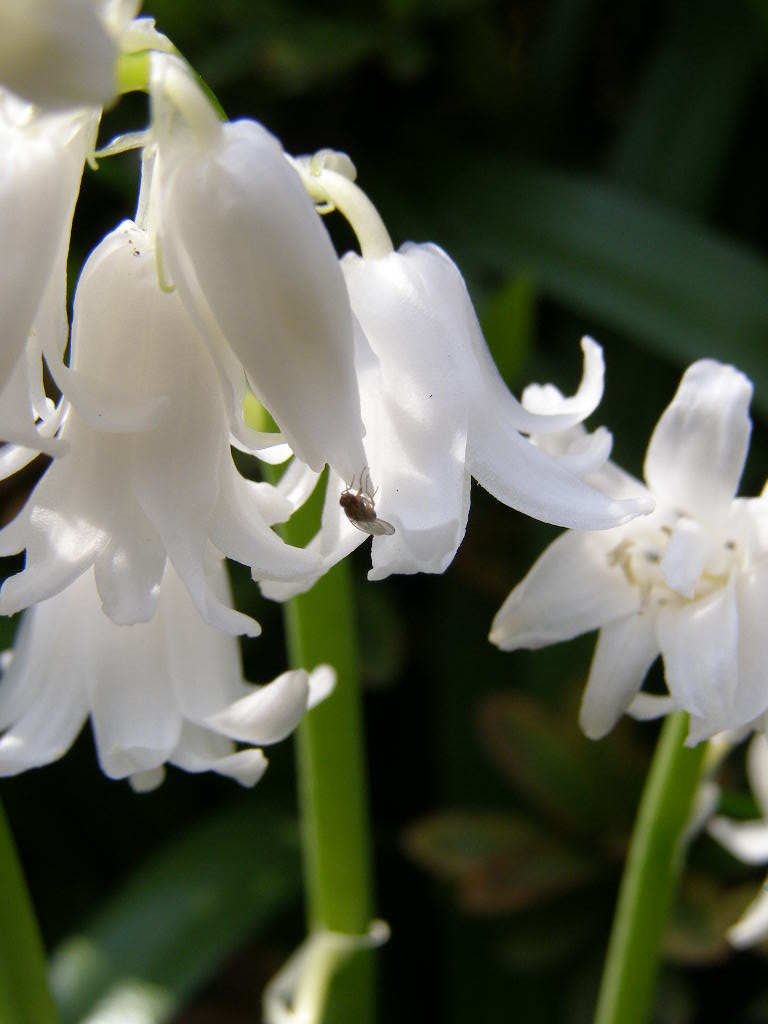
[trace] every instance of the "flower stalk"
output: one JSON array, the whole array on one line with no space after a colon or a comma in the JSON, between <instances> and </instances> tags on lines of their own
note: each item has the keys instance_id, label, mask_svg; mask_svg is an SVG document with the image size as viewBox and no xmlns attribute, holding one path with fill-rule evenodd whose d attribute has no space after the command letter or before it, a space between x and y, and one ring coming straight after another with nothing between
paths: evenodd
<instances>
[{"instance_id":1,"label":"flower stalk","mask_svg":"<svg viewBox=\"0 0 768 1024\"><path fill-rule=\"evenodd\" d=\"M17 1024L58 1024L59 1019L48 988L45 953L26 884L8 825L1 807L0 809L0 1019Z\"/></svg>"},{"instance_id":2,"label":"flower stalk","mask_svg":"<svg viewBox=\"0 0 768 1024\"><path fill-rule=\"evenodd\" d=\"M332 663L338 675L334 694L305 716L297 732L299 790L308 926L310 932L321 930L352 936L368 936L373 914L372 852L369 825L358 648L356 640L355 611L348 565L342 562L320 579L311 590L292 599L285 607L290 664ZM367 1024L375 1019L374 963L370 949L362 945L333 981L323 1024ZM283 528L283 537L295 543L304 538L304 516L297 516Z\"/></svg>"},{"instance_id":3,"label":"flower stalk","mask_svg":"<svg viewBox=\"0 0 768 1024\"><path fill-rule=\"evenodd\" d=\"M594 1024L644 1024L650 1019L664 929L684 856L684 837L708 745L704 742L693 748L683 746L688 728L688 716L680 712L668 717L664 722L638 810L619 893L605 964Z\"/></svg>"}]
</instances>

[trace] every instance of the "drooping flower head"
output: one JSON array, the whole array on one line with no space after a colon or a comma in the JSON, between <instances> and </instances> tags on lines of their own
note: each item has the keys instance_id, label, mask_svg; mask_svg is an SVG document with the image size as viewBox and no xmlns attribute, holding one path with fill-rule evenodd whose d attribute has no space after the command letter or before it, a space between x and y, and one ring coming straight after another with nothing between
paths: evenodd
<instances>
[{"instance_id":1,"label":"drooping flower head","mask_svg":"<svg viewBox=\"0 0 768 1024\"><path fill-rule=\"evenodd\" d=\"M508 597L494 619L489 639L504 650L542 647L598 628L600 632L581 709L581 724L588 736L602 737L627 708L640 715L682 709L691 714L689 744L726 729L744 726L768 709L765 673L768 639L763 620L768 598L768 501L735 498L749 443L751 382L735 368L704 359L688 368L675 396L653 432L644 463L645 486L610 464L587 479L608 493L653 496L657 505L652 515L603 533L574 531L557 538ZM636 696L650 667L661 653L669 697Z\"/></svg>"},{"instance_id":2,"label":"drooping flower head","mask_svg":"<svg viewBox=\"0 0 768 1024\"><path fill-rule=\"evenodd\" d=\"M156 256L151 237L134 223L125 222L103 240L86 263L76 290L72 336L72 369L56 369L73 402L60 434L70 451L49 467L20 514L0 534L0 549L6 554L26 549L25 570L6 581L0 594L0 612L7 614L54 596L94 565L96 582L105 612L119 625L147 621L153 616L167 560L171 562L206 622L228 632L257 634L258 623L224 605L210 584L207 563L213 549L248 565L257 578L291 579L312 570L318 561L312 554L286 545L269 527L290 515L291 503L272 487L242 479L232 461L227 410L214 362L176 292L164 292L158 284Z\"/></svg>"},{"instance_id":3,"label":"drooping flower head","mask_svg":"<svg viewBox=\"0 0 768 1024\"><path fill-rule=\"evenodd\" d=\"M447 254L434 244L407 244L395 251L374 207L353 182L354 170L348 158L325 152L296 162L306 186L316 200L345 213L361 241L362 254L349 253L340 261L356 323L355 362L365 427L365 462L356 469L358 478L366 467L376 489L376 513L395 527L394 534L373 537L371 579L382 579L391 573L441 572L451 563L466 530L472 476L503 503L548 522L586 528L606 528L649 510L652 503L644 496L616 501L583 482L579 477L608 458L603 434L579 461L553 455L532 444L526 434L558 432L580 422L594 410L603 392L602 350L590 338L583 341L584 375L579 391L554 414L527 411L509 392L489 352L460 271ZM350 485L350 479L330 474L322 529L311 547L323 557L325 568L363 541L338 507L340 491ZM284 598L295 588L266 585L265 593Z\"/></svg>"},{"instance_id":4,"label":"drooping flower head","mask_svg":"<svg viewBox=\"0 0 768 1024\"><path fill-rule=\"evenodd\" d=\"M152 789L162 781L166 762L193 773L211 770L249 786L258 782L268 763L260 747L280 741L292 731L306 710L330 693L335 678L326 666L309 675L303 670L287 672L261 688L243 681L237 639L200 622L198 611L174 569L168 566L158 587L157 611L150 622L118 627L104 614L92 569L82 575L62 593L35 606L24 615L16 645L0 686L0 729L6 730L0 739L0 775L11 775L55 761L69 749L87 719L91 720L98 758L105 774L115 779L128 777L136 790ZM210 584L222 606L229 601L225 570L219 558L208 565ZM237 750L234 740L248 745Z\"/></svg>"},{"instance_id":5,"label":"drooping flower head","mask_svg":"<svg viewBox=\"0 0 768 1024\"><path fill-rule=\"evenodd\" d=\"M153 133L157 143L157 191L153 198L161 255L171 279L197 323L241 407L246 378L300 459L319 472L327 462L341 475L356 473L364 459L359 397L354 370L352 313L334 248L295 169L288 162L279 141L256 121L222 122L188 72L176 61L164 55L152 63Z\"/></svg>"}]
</instances>

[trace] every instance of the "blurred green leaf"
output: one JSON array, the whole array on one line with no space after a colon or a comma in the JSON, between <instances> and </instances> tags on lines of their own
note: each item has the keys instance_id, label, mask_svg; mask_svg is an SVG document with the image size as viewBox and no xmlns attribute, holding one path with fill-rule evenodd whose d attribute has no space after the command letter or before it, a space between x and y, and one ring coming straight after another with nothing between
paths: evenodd
<instances>
[{"instance_id":1,"label":"blurred green leaf","mask_svg":"<svg viewBox=\"0 0 768 1024\"><path fill-rule=\"evenodd\" d=\"M266 805L255 800L251 803L240 803L192 830L147 861L81 932L67 937L55 951L51 960L51 984L64 1024L75 1024L99 1010L98 1020L118 1020L131 1007L134 1024L158 1024L169 1019L182 1002L252 931L268 923L275 913L292 901L300 891L298 846L292 825Z\"/></svg>"},{"instance_id":2,"label":"blurred green leaf","mask_svg":"<svg viewBox=\"0 0 768 1024\"><path fill-rule=\"evenodd\" d=\"M458 883L460 903L466 911L478 914L506 913L537 904L543 899L594 879L598 866L594 860L571 849L560 839L551 835L535 823L517 815L490 811L445 811L425 818L410 827L404 837L405 847L412 858L438 876Z\"/></svg>"},{"instance_id":3,"label":"blurred green leaf","mask_svg":"<svg viewBox=\"0 0 768 1024\"><path fill-rule=\"evenodd\" d=\"M768 361L765 356L768 333L768 262L746 248L701 226L692 219L597 181L491 155L456 156L443 162L452 174L427 169L432 188L421 185L419 204L430 203L431 223L442 223L441 244L445 244L474 274L527 272L538 282L543 293L556 298L578 313L627 334L642 345L682 366L705 355L735 362L756 384L755 405L768 413ZM462 203L455 202L456 189L462 190Z\"/></svg>"},{"instance_id":4,"label":"blurred green leaf","mask_svg":"<svg viewBox=\"0 0 768 1024\"><path fill-rule=\"evenodd\" d=\"M610 170L620 184L689 211L706 211L713 197L750 88L766 51L766 41L754 14L742 3L724 5L718 0L703 0L695 4L678 4L671 12L672 24L650 64L611 161Z\"/></svg>"},{"instance_id":5,"label":"blurred green leaf","mask_svg":"<svg viewBox=\"0 0 768 1024\"><path fill-rule=\"evenodd\" d=\"M505 279L486 304L481 317L483 332L500 373L509 386L513 386L517 381L522 367L528 358L534 337L536 313L536 289L532 280L526 274L518 274Z\"/></svg>"},{"instance_id":6,"label":"blurred green leaf","mask_svg":"<svg viewBox=\"0 0 768 1024\"><path fill-rule=\"evenodd\" d=\"M596 838L605 851L612 853L622 848L633 820L647 759L631 740L631 736L622 723L607 737L597 743L586 739L576 730L574 712L568 701L556 709L524 695L516 694L493 694L484 700L479 711L480 733L486 752L499 770L534 807L545 812L552 820L575 834Z\"/></svg>"}]
</instances>

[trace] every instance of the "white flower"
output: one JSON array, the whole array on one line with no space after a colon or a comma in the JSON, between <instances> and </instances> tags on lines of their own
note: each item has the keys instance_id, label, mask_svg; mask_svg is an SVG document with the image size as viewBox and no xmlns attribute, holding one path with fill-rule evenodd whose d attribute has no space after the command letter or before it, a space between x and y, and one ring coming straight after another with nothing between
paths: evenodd
<instances>
[{"instance_id":1,"label":"white flower","mask_svg":"<svg viewBox=\"0 0 768 1024\"><path fill-rule=\"evenodd\" d=\"M72 371L59 364L51 367L73 405L60 434L70 451L50 466L19 515L0 534L0 552L10 553L26 549L25 570L6 581L0 594L0 613L9 614L50 597L71 584L92 565L104 609L116 624L148 621L154 613L160 582L169 558L206 622L229 632L257 634L258 623L224 605L210 583L206 566L212 548L251 567L256 578L292 579L313 570L318 560L311 554L285 544L269 527L290 514L292 504L270 485L250 483L238 474L232 461L226 408L213 362L177 294L163 292L158 285L155 252L148 234L126 221L103 240L87 261L76 291L72 337Z\"/></svg>"},{"instance_id":2,"label":"white flower","mask_svg":"<svg viewBox=\"0 0 768 1024\"><path fill-rule=\"evenodd\" d=\"M451 563L464 535L469 507L472 477L503 503L546 522L597 529L616 525L653 507L646 495L617 501L583 482L579 475L600 465L610 453L610 439L604 431L577 460L573 455L550 454L532 443L524 434L563 431L592 413L603 392L603 350L591 339L583 339L584 375L576 396L561 401L558 412L533 413L523 408L506 387L489 353L461 275L449 257L435 245L406 245L398 252L372 257L347 254L341 262L357 322L356 363L365 428L365 463L376 486L375 512L396 528L392 535L373 537L371 579L383 579L391 573L442 572ZM339 494L350 482L330 473L322 529L312 544L326 568L364 540L339 509ZM295 585L267 584L262 588L268 596L282 598L295 591Z\"/></svg>"},{"instance_id":3,"label":"white flower","mask_svg":"<svg viewBox=\"0 0 768 1024\"><path fill-rule=\"evenodd\" d=\"M169 565L160 584L156 614L150 622L131 626L116 626L103 614L92 570L85 573L64 591L24 613L14 651L0 685L0 729L7 730L0 740L0 775L11 775L52 762L65 754L90 716L100 765L110 778L128 778L137 790L151 789L162 781L166 761L190 772L214 771L249 786L258 781L268 764L259 746L280 741L294 729L304 712L329 693L335 680L331 668L321 667L309 675L303 670L287 672L261 688L243 682L237 639L201 623L196 609L175 571ZM221 560L211 566L211 584L222 604L228 601L226 574ZM233 740L249 746L238 751Z\"/></svg>"},{"instance_id":4,"label":"white flower","mask_svg":"<svg viewBox=\"0 0 768 1024\"><path fill-rule=\"evenodd\" d=\"M628 707L640 716L681 708L691 715L689 743L747 724L768 709L765 668L768 657L768 635L763 618L768 599L768 502L764 499L734 499L747 451L751 426L748 409L753 387L744 375L732 367L703 359L687 369L676 395L656 426L646 454L644 472L647 488L611 464L587 478L597 486L616 495L647 494L657 500L654 514L604 533L570 531L551 544L524 579L511 593L494 619L489 639L504 650L542 647L598 628L600 632L581 709L581 726L593 739L605 734ZM661 652L670 697L637 696L647 671Z\"/></svg>"},{"instance_id":5,"label":"white flower","mask_svg":"<svg viewBox=\"0 0 768 1024\"><path fill-rule=\"evenodd\" d=\"M45 348L48 358L58 362L67 344L66 291L66 265L71 224L86 155L91 146L99 119L91 112L44 113L0 90L0 236L11 258L4 260L0 277L0 312L2 316L2 341L0 345L0 438L31 449L54 451L44 439L56 430L44 427L53 414L43 392L41 350ZM43 426L42 438L36 422Z\"/></svg>"},{"instance_id":6,"label":"white flower","mask_svg":"<svg viewBox=\"0 0 768 1024\"><path fill-rule=\"evenodd\" d=\"M754 735L748 749L747 758L747 772L751 789L762 816L759 820L736 821L720 816L713 817L707 827L711 836L743 863L750 865L768 864L768 744L764 731ZM768 937L768 878L759 893L736 924L727 930L727 938L736 948L745 948Z\"/></svg>"},{"instance_id":7,"label":"white flower","mask_svg":"<svg viewBox=\"0 0 768 1024\"><path fill-rule=\"evenodd\" d=\"M164 54L152 62L153 130L158 149L157 188L152 204L158 221L161 255L182 298L193 314L232 390L243 395L245 369L251 389L269 410L297 456L319 472L327 461L342 475L356 472L364 459L359 401L353 363L353 329L348 297L333 246L294 168L287 161L279 141L256 121L220 122L186 69Z\"/></svg>"},{"instance_id":8,"label":"white flower","mask_svg":"<svg viewBox=\"0 0 768 1024\"><path fill-rule=\"evenodd\" d=\"M371 579L382 579L391 573L442 572L451 563L466 530L472 476L503 503L538 518L561 525L600 528L616 525L653 507L645 496L616 501L584 483L579 476L606 461L611 440L604 431L579 458L547 453L523 435L563 432L593 412L603 393L602 349L589 338L582 342L586 366L581 384L573 398L559 400L557 411L529 412L511 395L492 360L460 272L448 255L435 245L408 243L396 252L374 206L354 183L355 167L346 155L326 150L293 162L321 211L336 208L345 215L358 236L363 255L348 253L341 262L355 320L355 362L365 429L365 460L349 477L330 472L321 530L309 545L328 568L365 540L338 506L341 490L371 484L376 515L394 527L394 532L373 537ZM314 576L298 584L267 583L261 588L269 596L280 600L312 585Z\"/></svg>"},{"instance_id":9,"label":"white flower","mask_svg":"<svg viewBox=\"0 0 768 1024\"><path fill-rule=\"evenodd\" d=\"M116 71L117 47L99 8L107 6L92 0L5 0L0 7L0 80L20 96L48 109L72 106L102 107L117 91Z\"/></svg>"}]
</instances>

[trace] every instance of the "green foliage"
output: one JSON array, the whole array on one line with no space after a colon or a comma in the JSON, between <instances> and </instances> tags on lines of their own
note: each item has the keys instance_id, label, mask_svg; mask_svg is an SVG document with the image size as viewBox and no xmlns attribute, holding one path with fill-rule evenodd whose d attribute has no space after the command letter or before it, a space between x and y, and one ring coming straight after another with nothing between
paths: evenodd
<instances>
[{"instance_id":1,"label":"green foliage","mask_svg":"<svg viewBox=\"0 0 768 1024\"><path fill-rule=\"evenodd\" d=\"M75 1024L94 1011L126 1013L131 1005L142 1007L140 1020L155 1024L170 1020L183 1000L206 981L214 969L248 937L272 923L278 913L300 897L300 876L296 830L265 802L239 802L233 807L217 814L177 838L142 865L81 929L64 940L54 952L51 963L51 981L63 1024Z\"/></svg>"}]
</instances>

